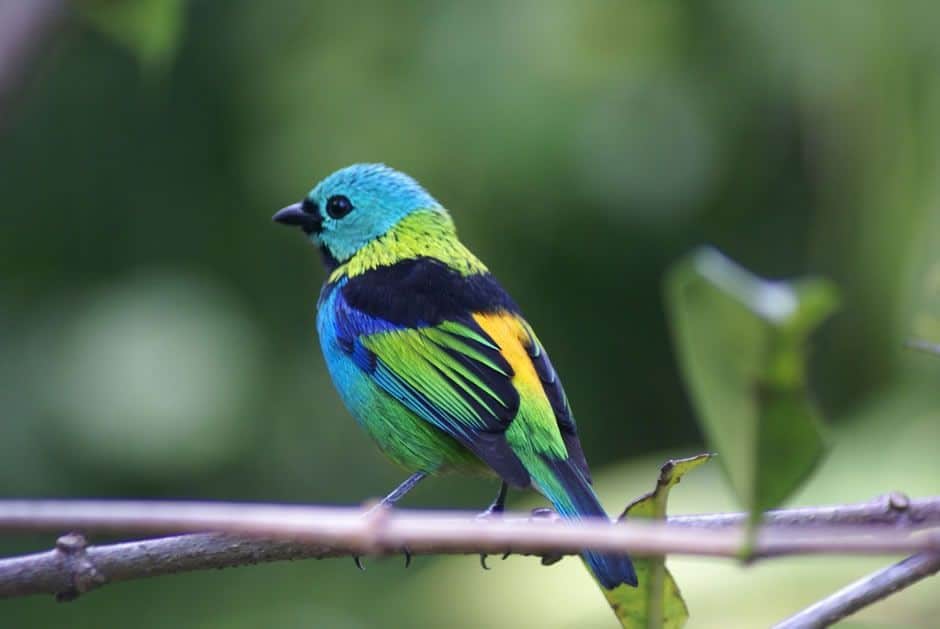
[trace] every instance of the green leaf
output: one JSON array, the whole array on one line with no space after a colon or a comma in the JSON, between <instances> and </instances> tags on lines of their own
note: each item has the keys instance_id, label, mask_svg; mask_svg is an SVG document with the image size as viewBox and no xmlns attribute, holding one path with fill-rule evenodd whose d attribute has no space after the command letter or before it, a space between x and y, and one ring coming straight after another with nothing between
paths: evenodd
<instances>
[{"instance_id":1,"label":"green leaf","mask_svg":"<svg viewBox=\"0 0 940 629\"><path fill-rule=\"evenodd\" d=\"M802 483L816 465L825 449L820 415L808 391L806 379L807 337L837 306L837 292L829 281L811 278L792 282L766 281L748 272L713 249L702 248L676 264L669 274L665 288L680 366L710 448L720 454L721 465L738 497L756 523L760 513L781 503Z\"/></svg>"},{"instance_id":2,"label":"green leaf","mask_svg":"<svg viewBox=\"0 0 940 629\"><path fill-rule=\"evenodd\" d=\"M633 559L639 582L638 588L622 585L613 590L602 589L611 607L624 628L634 629L642 627L649 629L676 629L685 625L689 616L688 610L675 581L665 566L665 558L661 556ZM669 490L679 482L684 474L710 459L713 455L701 454L693 457L668 461L661 468L655 489L631 503L620 517L620 521L630 518L661 519L665 517Z\"/></svg>"},{"instance_id":3,"label":"green leaf","mask_svg":"<svg viewBox=\"0 0 940 629\"><path fill-rule=\"evenodd\" d=\"M159 72L165 70L176 54L182 34L185 4L184 0L97 0L79 4L81 15L92 25L134 54L145 69Z\"/></svg>"}]
</instances>

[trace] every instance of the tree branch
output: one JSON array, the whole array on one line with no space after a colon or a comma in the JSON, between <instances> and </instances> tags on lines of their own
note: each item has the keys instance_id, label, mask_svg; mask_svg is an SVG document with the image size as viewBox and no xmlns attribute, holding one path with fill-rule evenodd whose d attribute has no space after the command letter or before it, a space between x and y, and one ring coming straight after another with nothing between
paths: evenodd
<instances>
[{"instance_id":1,"label":"tree branch","mask_svg":"<svg viewBox=\"0 0 940 629\"><path fill-rule=\"evenodd\" d=\"M107 583L201 570L219 569L267 562L320 558L349 555L347 551L318 545L284 541L237 538L222 534L205 533L169 537L84 548L84 557L100 578L87 579L69 562L60 537L55 550L0 560L0 599L40 594L55 594L59 600L67 601ZM71 534L64 537L81 537Z\"/></svg>"},{"instance_id":2,"label":"tree branch","mask_svg":"<svg viewBox=\"0 0 940 629\"><path fill-rule=\"evenodd\" d=\"M867 526L871 525L894 526L940 526L940 498L912 499L900 492L892 492L867 502L839 505L810 507L768 511L764 514L763 523L769 526L792 526L808 527L824 525L852 525ZM669 516L668 523L674 525L715 528L744 525L747 521L747 513L720 513L713 514Z\"/></svg>"},{"instance_id":3,"label":"tree branch","mask_svg":"<svg viewBox=\"0 0 940 629\"><path fill-rule=\"evenodd\" d=\"M940 343L933 343L925 340L917 339L909 339L906 344L908 348L917 350L936 355L940 355Z\"/></svg>"},{"instance_id":4,"label":"tree branch","mask_svg":"<svg viewBox=\"0 0 940 629\"><path fill-rule=\"evenodd\" d=\"M865 607L940 571L940 553L923 552L909 557L900 562L869 575L853 583L841 590L776 625L774 629L813 629L827 627Z\"/></svg>"},{"instance_id":5,"label":"tree branch","mask_svg":"<svg viewBox=\"0 0 940 629\"><path fill-rule=\"evenodd\" d=\"M631 552L638 555L687 554L736 558L743 540L743 513L673 517L667 523L634 521L611 526L601 522L568 522L555 517L512 515L484 520L467 513L370 510L308 506L205 503L95 501L0 501L0 531L78 531L134 534L201 533L86 548L82 536L61 537L55 550L0 560L0 598L53 592L65 601L105 583L196 570L293 559L393 553L406 546L413 554L496 553L545 554L575 553L585 548ZM940 550L940 533L923 529L940 526L940 497L910 501L899 493L867 503L769 512L755 548L758 557L819 553L908 553Z\"/></svg>"}]
</instances>

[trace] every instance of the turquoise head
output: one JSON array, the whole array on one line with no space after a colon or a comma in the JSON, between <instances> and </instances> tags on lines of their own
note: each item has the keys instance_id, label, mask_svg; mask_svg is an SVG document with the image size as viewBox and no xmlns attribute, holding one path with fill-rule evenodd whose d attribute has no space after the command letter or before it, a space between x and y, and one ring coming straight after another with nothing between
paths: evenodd
<instances>
[{"instance_id":1,"label":"turquoise head","mask_svg":"<svg viewBox=\"0 0 940 629\"><path fill-rule=\"evenodd\" d=\"M364 246L385 234L403 218L419 210L446 211L426 190L411 177L382 164L354 164L333 173L316 185L302 201L284 208L276 213L273 218L276 222L300 227L323 252L338 263L346 261Z\"/></svg>"}]
</instances>

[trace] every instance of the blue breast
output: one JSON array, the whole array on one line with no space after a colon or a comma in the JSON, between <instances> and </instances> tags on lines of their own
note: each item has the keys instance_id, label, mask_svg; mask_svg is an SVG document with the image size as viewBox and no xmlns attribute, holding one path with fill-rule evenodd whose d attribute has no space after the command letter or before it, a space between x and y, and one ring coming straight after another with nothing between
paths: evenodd
<instances>
[{"instance_id":1,"label":"blue breast","mask_svg":"<svg viewBox=\"0 0 940 629\"><path fill-rule=\"evenodd\" d=\"M375 369L375 356L359 342L359 336L395 329L393 325L369 316L349 307L343 297L341 288L346 282L345 278L339 282L325 287L318 304L317 327L322 351L331 377L346 406L361 425L366 412L380 393L371 376Z\"/></svg>"}]
</instances>

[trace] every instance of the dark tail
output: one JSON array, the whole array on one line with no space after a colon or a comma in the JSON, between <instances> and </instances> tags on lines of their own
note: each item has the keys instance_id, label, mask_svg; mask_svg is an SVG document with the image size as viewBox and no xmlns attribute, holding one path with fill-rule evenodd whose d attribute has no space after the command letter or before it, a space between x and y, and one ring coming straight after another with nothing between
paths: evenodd
<instances>
[{"instance_id":1,"label":"dark tail","mask_svg":"<svg viewBox=\"0 0 940 629\"><path fill-rule=\"evenodd\" d=\"M576 468L567 461L544 461L553 474L555 482L539 483L539 487L561 515L567 519L594 518L602 518L606 520L607 516L599 502L590 484ZM628 555L586 552L581 555L602 586L607 589L613 589L623 583L636 587L638 583L636 574L631 560Z\"/></svg>"}]
</instances>

